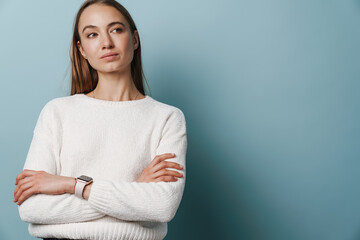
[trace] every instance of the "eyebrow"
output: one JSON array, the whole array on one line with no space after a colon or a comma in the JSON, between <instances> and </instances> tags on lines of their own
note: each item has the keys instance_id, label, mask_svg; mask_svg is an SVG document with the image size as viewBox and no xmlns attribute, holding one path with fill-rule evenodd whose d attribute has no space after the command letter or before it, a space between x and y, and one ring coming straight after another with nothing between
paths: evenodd
<instances>
[{"instance_id":1,"label":"eyebrow","mask_svg":"<svg viewBox=\"0 0 360 240\"><path fill-rule=\"evenodd\" d=\"M108 27L110 27L114 25L119 24L123 26L125 28L126 28L125 24L123 22L115 21L116 22L112 22L108 24ZM84 29L91 28L97 28L97 26L92 25L88 25L84 27L82 31L82 33L86 30Z\"/></svg>"}]
</instances>

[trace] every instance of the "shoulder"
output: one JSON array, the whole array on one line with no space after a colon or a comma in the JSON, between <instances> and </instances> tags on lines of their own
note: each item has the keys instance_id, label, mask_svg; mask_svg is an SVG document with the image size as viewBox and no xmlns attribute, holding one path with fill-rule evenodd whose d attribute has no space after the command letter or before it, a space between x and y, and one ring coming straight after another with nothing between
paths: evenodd
<instances>
[{"instance_id":1,"label":"shoulder","mask_svg":"<svg viewBox=\"0 0 360 240\"><path fill-rule=\"evenodd\" d=\"M50 121L60 121L69 109L69 107L73 105L74 99L74 95L72 96L57 97L49 100L42 106L39 116L39 118Z\"/></svg>"},{"instance_id":2,"label":"shoulder","mask_svg":"<svg viewBox=\"0 0 360 240\"><path fill-rule=\"evenodd\" d=\"M184 112L178 107L168 104L152 99L152 104L153 112L156 117L156 123L160 128L170 132L174 131L177 132L186 132L186 121Z\"/></svg>"},{"instance_id":3,"label":"shoulder","mask_svg":"<svg viewBox=\"0 0 360 240\"><path fill-rule=\"evenodd\" d=\"M48 135L54 133L62 128L63 117L66 112L68 108L65 106L70 105L71 99L72 96L68 96L64 97L58 97L47 101L43 106L41 110L37 121L35 127L34 132L38 132L43 133Z\"/></svg>"},{"instance_id":4,"label":"shoulder","mask_svg":"<svg viewBox=\"0 0 360 240\"><path fill-rule=\"evenodd\" d=\"M171 117L173 118L177 118L180 120L186 121L185 120L185 115L183 111L178 107L156 100L153 98L151 98L152 102L152 106L154 111L156 111L157 115L160 115L167 118Z\"/></svg>"},{"instance_id":5,"label":"shoulder","mask_svg":"<svg viewBox=\"0 0 360 240\"><path fill-rule=\"evenodd\" d=\"M50 100L45 104L47 105L53 106L64 105L68 105L74 102L77 96L78 95L70 95L72 96L68 96L56 97Z\"/></svg>"},{"instance_id":6,"label":"shoulder","mask_svg":"<svg viewBox=\"0 0 360 240\"><path fill-rule=\"evenodd\" d=\"M58 97L48 100L44 105L42 111L58 111L72 105L75 101L76 95L72 95L70 96L66 96Z\"/></svg>"}]
</instances>

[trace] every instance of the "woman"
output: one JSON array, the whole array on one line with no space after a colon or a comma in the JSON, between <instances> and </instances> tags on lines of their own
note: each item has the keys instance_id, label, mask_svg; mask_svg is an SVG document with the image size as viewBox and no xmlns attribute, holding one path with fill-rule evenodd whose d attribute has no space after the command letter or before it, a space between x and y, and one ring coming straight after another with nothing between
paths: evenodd
<instances>
[{"instance_id":1,"label":"woman","mask_svg":"<svg viewBox=\"0 0 360 240\"><path fill-rule=\"evenodd\" d=\"M14 200L19 206L19 213L22 220L30 223L28 232L35 237L46 239L163 239L167 233L167 224L175 215L183 194L185 183L185 164L187 145L186 124L184 114L180 109L155 100L144 93L140 42L139 35L133 20L125 8L114 0L91 0L84 3L79 10L75 20L72 47L72 82L71 95L50 100L42 109L36 124L33 137L23 170L16 178L14 196Z\"/></svg>"}]
</instances>

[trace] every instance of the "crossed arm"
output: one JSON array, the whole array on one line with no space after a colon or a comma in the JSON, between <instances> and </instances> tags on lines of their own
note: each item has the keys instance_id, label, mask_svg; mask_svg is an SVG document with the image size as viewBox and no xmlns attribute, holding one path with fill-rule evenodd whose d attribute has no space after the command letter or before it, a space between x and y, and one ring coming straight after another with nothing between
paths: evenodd
<instances>
[{"instance_id":1,"label":"crossed arm","mask_svg":"<svg viewBox=\"0 0 360 240\"><path fill-rule=\"evenodd\" d=\"M108 181L99 179L86 186L83 193L84 200L74 196L75 178L57 175L56 160L57 156L56 141L51 136L35 131L23 171L16 178L16 188L14 192L14 202L18 202L20 216L23 221L40 224L51 224L87 221L97 219L107 215L123 220L136 221L168 222L174 217L181 200L185 183L185 176L176 171L172 171L165 168L173 168L182 169L185 174L185 160L187 145L185 121L182 111L177 111L169 118L170 124L165 126L162 138L156 151L157 155L136 182L124 182ZM163 161L172 157L174 162ZM169 156L169 152L176 153L176 156ZM55 163L49 165L51 161Z\"/></svg>"},{"instance_id":2,"label":"crossed arm","mask_svg":"<svg viewBox=\"0 0 360 240\"><path fill-rule=\"evenodd\" d=\"M95 192L95 206L83 200L88 200L94 182L84 187L83 199L75 198L74 191L76 182L75 178L50 174L44 171L39 171L26 169L16 177L16 184L17 186L14 192L14 200L19 206L20 215L24 221L42 224L57 223L63 223L87 221L100 218L106 215L111 215L120 219L127 220L145 220L167 222L171 220L175 214L174 210L174 206L170 205L163 210L171 214L163 218L163 215L156 219L157 213L152 214L150 211L148 214L129 215L131 209L123 211L114 212L112 207L110 211L111 201L115 202L120 198L114 197L114 199L110 200L108 205L104 204L101 193ZM179 169L183 169L179 163L163 161L174 155L168 153L156 156L154 160L143 172L136 183L132 187L129 182L119 183L114 182L108 187L109 181L99 181L101 185L100 191L108 190L112 196L121 195L119 191L125 187L131 188L126 193L133 192L132 196L142 194L144 198L148 198L147 193L143 192L147 187L136 189L136 184L143 183L176 182L178 177L183 175L176 171L166 170L165 167L171 167ZM163 190L158 189L159 194L164 194ZM162 199L155 199L153 203ZM142 206L139 202L138 207ZM116 203L121 205L121 202ZM136 211L131 213L136 214Z\"/></svg>"},{"instance_id":3,"label":"crossed arm","mask_svg":"<svg viewBox=\"0 0 360 240\"><path fill-rule=\"evenodd\" d=\"M16 178L15 184L17 186L14 192L14 197L13 201L19 205L32 195L41 193L55 195L67 193L72 194L75 192L76 178L50 174L44 171L40 171L25 169ZM181 177L184 175L174 170L167 170L164 168L175 168L181 170L183 169L182 165L174 162L161 162L176 155L172 153L166 153L155 157L153 161L142 173L136 182L156 182L165 181L163 182L177 181L177 177ZM83 194L83 199L88 200L93 182L84 187Z\"/></svg>"}]
</instances>

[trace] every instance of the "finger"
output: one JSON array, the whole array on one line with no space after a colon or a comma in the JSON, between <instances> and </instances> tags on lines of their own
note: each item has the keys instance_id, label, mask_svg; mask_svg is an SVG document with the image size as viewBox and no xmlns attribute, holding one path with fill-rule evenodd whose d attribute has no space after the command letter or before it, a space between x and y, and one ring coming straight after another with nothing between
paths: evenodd
<instances>
[{"instance_id":1,"label":"finger","mask_svg":"<svg viewBox=\"0 0 360 240\"><path fill-rule=\"evenodd\" d=\"M20 186L18 191L14 197L14 202L15 202L19 200L20 200L20 198L24 193L26 191L33 186L33 183L31 182L24 184Z\"/></svg>"},{"instance_id":2,"label":"finger","mask_svg":"<svg viewBox=\"0 0 360 240\"><path fill-rule=\"evenodd\" d=\"M175 157L177 155L170 153L164 153L166 154L157 155L154 159L150 164L149 166L152 167L159 163L160 162L166 159Z\"/></svg>"},{"instance_id":3,"label":"finger","mask_svg":"<svg viewBox=\"0 0 360 240\"><path fill-rule=\"evenodd\" d=\"M27 180L28 181L24 182L25 180L24 178L24 180L20 180L18 185L17 186L17 187L14 192L14 200L19 198L17 197L22 194L20 193L24 191L28 188L29 188L29 184L34 185L30 183L34 183L32 181L27 179Z\"/></svg>"},{"instance_id":4,"label":"finger","mask_svg":"<svg viewBox=\"0 0 360 240\"><path fill-rule=\"evenodd\" d=\"M161 176L171 176L180 177L184 176L180 173L179 172L165 169L163 169L153 174L152 177L157 178Z\"/></svg>"},{"instance_id":5,"label":"finger","mask_svg":"<svg viewBox=\"0 0 360 240\"><path fill-rule=\"evenodd\" d=\"M25 200L34 194L36 194L36 191L34 187L32 187L23 192L21 196L19 198L17 205L21 205Z\"/></svg>"},{"instance_id":6,"label":"finger","mask_svg":"<svg viewBox=\"0 0 360 240\"><path fill-rule=\"evenodd\" d=\"M170 176L162 176L157 178L156 179L155 177L154 182L162 182L160 181L167 182L176 182L178 179L176 177Z\"/></svg>"},{"instance_id":7,"label":"finger","mask_svg":"<svg viewBox=\"0 0 360 240\"><path fill-rule=\"evenodd\" d=\"M19 181L16 188L15 187L14 194L14 198L17 192L18 192L19 188L20 187L24 184L28 182L32 181L33 177L31 176L29 177L27 177L23 179L19 180Z\"/></svg>"},{"instance_id":8,"label":"finger","mask_svg":"<svg viewBox=\"0 0 360 240\"><path fill-rule=\"evenodd\" d=\"M17 185L19 180L20 180L26 177L31 176L37 173L38 171L26 169L24 170L18 175L17 174L15 185Z\"/></svg>"},{"instance_id":9,"label":"finger","mask_svg":"<svg viewBox=\"0 0 360 240\"><path fill-rule=\"evenodd\" d=\"M163 161L159 163L152 168L152 170L154 173L164 168L173 168L178 169L180 170L184 168L179 164L174 162L167 161Z\"/></svg>"},{"instance_id":10,"label":"finger","mask_svg":"<svg viewBox=\"0 0 360 240\"><path fill-rule=\"evenodd\" d=\"M150 166L151 167L155 166L157 164L162 161L166 159L175 157L175 155L171 153L164 153L166 154L157 155L151 163Z\"/></svg>"},{"instance_id":11,"label":"finger","mask_svg":"<svg viewBox=\"0 0 360 240\"><path fill-rule=\"evenodd\" d=\"M24 170L19 174L17 175L15 184L16 186L19 182L19 180L23 179L33 170L24 169L26 170Z\"/></svg>"}]
</instances>

